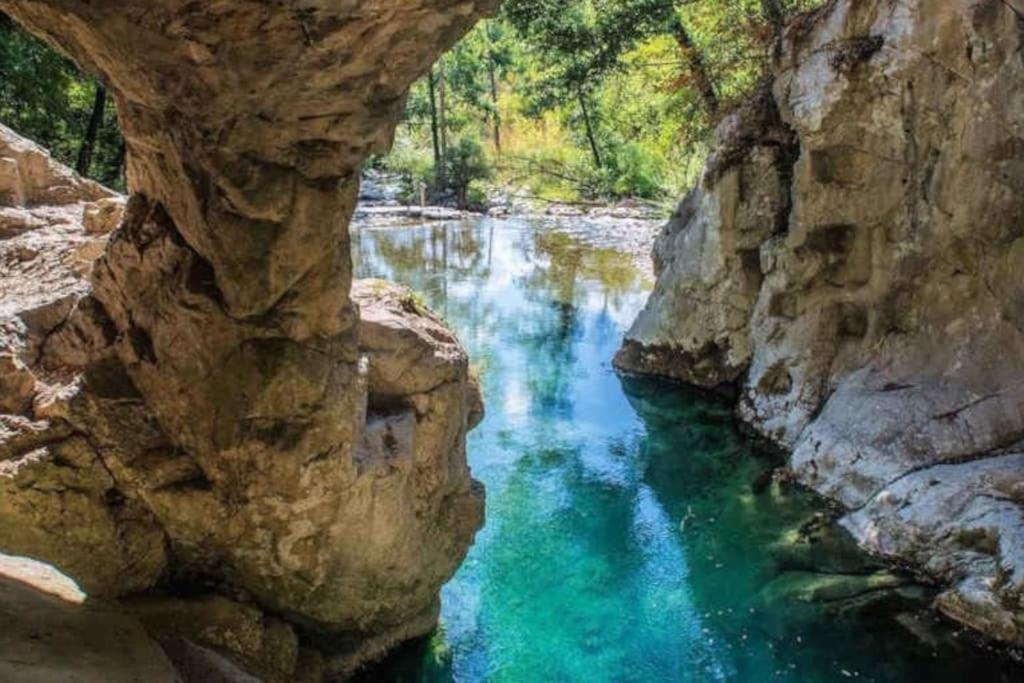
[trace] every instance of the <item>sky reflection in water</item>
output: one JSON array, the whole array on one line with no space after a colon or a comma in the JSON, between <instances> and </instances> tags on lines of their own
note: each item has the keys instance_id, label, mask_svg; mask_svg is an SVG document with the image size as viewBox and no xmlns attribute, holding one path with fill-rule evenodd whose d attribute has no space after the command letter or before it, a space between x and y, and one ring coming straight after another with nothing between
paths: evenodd
<instances>
[{"instance_id":1,"label":"sky reflection in water","mask_svg":"<svg viewBox=\"0 0 1024 683\"><path fill-rule=\"evenodd\" d=\"M1023 671L998 658L952 644L926 645L898 622L917 628L926 622L899 600L847 615L820 604L795 603L770 597L781 573L768 548L818 509L814 500L796 492L754 494L750 485L770 464L733 431L728 409L685 389L652 380L618 378L609 365L624 330L643 305L650 284L631 255L609 247L606 227L593 230L593 240L576 223L570 230L528 221L484 219L470 222L352 232L358 277L384 277L411 286L458 331L482 377L487 419L469 436L469 458L475 477L487 485L487 522L461 571L443 590L442 629L430 639L412 644L363 677L375 681L815 681L1020 681Z\"/></svg>"}]
</instances>

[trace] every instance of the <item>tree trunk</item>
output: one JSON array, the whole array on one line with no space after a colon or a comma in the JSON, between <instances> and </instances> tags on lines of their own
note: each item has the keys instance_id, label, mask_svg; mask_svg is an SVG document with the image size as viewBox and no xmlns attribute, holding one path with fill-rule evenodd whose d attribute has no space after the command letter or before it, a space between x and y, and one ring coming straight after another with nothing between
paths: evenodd
<instances>
[{"instance_id":1,"label":"tree trunk","mask_svg":"<svg viewBox=\"0 0 1024 683\"><path fill-rule=\"evenodd\" d=\"M106 90L97 83L92 111L90 117L86 131L79 149L76 167L76 171L83 176L87 176L92 163L97 138L103 120L106 101Z\"/></svg>"},{"instance_id":2,"label":"tree trunk","mask_svg":"<svg viewBox=\"0 0 1024 683\"><path fill-rule=\"evenodd\" d=\"M596 166L599 169L603 168L602 158L597 144L590 116L586 104L584 96L581 91L578 95L578 100L585 125L587 137L589 142Z\"/></svg>"},{"instance_id":3,"label":"tree trunk","mask_svg":"<svg viewBox=\"0 0 1024 683\"><path fill-rule=\"evenodd\" d=\"M435 172L439 170L442 162L439 132L439 126L438 111L436 93L436 79L434 70L432 67L428 75L428 83L430 107L432 141L433 145L433 151Z\"/></svg>"},{"instance_id":4,"label":"tree trunk","mask_svg":"<svg viewBox=\"0 0 1024 683\"><path fill-rule=\"evenodd\" d=\"M439 99L439 118L440 146L442 159L447 158L448 151L447 128L447 109L446 86L446 80L444 68L444 59L439 61L439 77L438 81Z\"/></svg>"},{"instance_id":5,"label":"tree trunk","mask_svg":"<svg viewBox=\"0 0 1024 683\"><path fill-rule=\"evenodd\" d=\"M496 151L500 156L501 152L501 118L499 108L499 98L497 77L493 53L489 52L488 57L488 67L490 83L491 96L493 107L492 121L493 127L493 137Z\"/></svg>"},{"instance_id":6,"label":"tree trunk","mask_svg":"<svg viewBox=\"0 0 1024 683\"><path fill-rule=\"evenodd\" d=\"M688 66L698 91L703 100L710 114L715 115L719 109L719 102L717 92L712 78L702 55L692 39L681 18L677 18L673 24L673 33L682 54L683 59Z\"/></svg>"},{"instance_id":7,"label":"tree trunk","mask_svg":"<svg viewBox=\"0 0 1024 683\"><path fill-rule=\"evenodd\" d=\"M122 138L116 155L110 168L109 177L109 182L114 184L116 189L124 190L126 186L125 170L126 164L126 144L124 139Z\"/></svg>"},{"instance_id":8,"label":"tree trunk","mask_svg":"<svg viewBox=\"0 0 1024 683\"><path fill-rule=\"evenodd\" d=\"M785 29L785 14L779 0L761 0L762 11L766 21L771 25L773 32L773 56L777 58L781 51L783 33Z\"/></svg>"}]
</instances>

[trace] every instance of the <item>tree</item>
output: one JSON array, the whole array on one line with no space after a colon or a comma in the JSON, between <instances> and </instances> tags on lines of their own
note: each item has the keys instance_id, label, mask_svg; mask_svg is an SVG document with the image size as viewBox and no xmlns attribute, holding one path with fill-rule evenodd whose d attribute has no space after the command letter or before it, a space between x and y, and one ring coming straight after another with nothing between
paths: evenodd
<instances>
[{"instance_id":1,"label":"tree","mask_svg":"<svg viewBox=\"0 0 1024 683\"><path fill-rule=\"evenodd\" d=\"M615 66L617 56L614 44L606 42L593 6L584 0L570 0L564 3L553 0L514 0L505 4L505 15L524 40L528 41L540 55L540 62L546 65L538 83L531 84L534 111L541 112L568 100L577 102L584 135L596 168L601 170L604 166L592 104L587 102L603 74Z\"/></svg>"},{"instance_id":2,"label":"tree","mask_svg":"<svg viewBox=\"0 0 1024 683\"><path fill-rule=\"evenodd\" d=\"M438 127L440 139L440 143L441 159L447 158L448 145L447 80L445 70L445 59L443 55L439 62L438 75L437 79L438 85Z\"/></svg>"},{"instance_id":3,"label":"tree","mask_svg":"<svg viewBox=\"0 0 1024 683\"><path fill-rule=\"evenodd\" d=\"M708 111L712 115L717 114L719 109L719 99L716 87L703 55L692 39L682 19L676 15L670 23L672 34L678 45L683 59L689 70L695 86L702 99Z\"/></svg>"},{"instance_id":4,"label":"tree","mask_svg":"<svg viewBox=\"0 0 1024 683\"><path fill-rule=\"evenodd\" d=\"M491 115L494 147L497 153L501 155L501 123L498 79L499 59L496 48L496 42L493 32L494 22L487 22L485 29L485 34L487 38L487 67L490 90L492 109Z\"/></svg>"},{"instance_id":5,"label":"tree","mask_svg":"<svg viewBox=\"0 0 1024 683\"><path fill-rule=\"evenodd\" d=\"M80 145L76 165L77 172L83 176L88 175L92 165L93 156L99 131L103 121L106 101L106 90L98 83L95 88L94 102L86 131Z\"/></svg>"},{"instance_id":6,"label":"tree","mask_svg":"<svg viewBox=\"0 0 1024 683\"><path fill-rule=\"evenodd\" d=\"M822 0L504 0L502 15L482 24L455 47L413 93L400 134L403 159L409 160L408 145L417 138L426 158L433 147L435 176L444 175L450 142L470 138L487 144L507 178L517 183L543 176L572 198L675 195L696 178L708 130L726 112L763 80L788 21L798 12L821 4Z\"/></svg>"},{"instance_id":7,"label":"tree","mask_svg":"<svg viewBox=\"0 0 1024 683\"><path fill-rule=\"evenodd\" d=\"M475 206L476 202L471 200L469 195L472 184L476 181L490 179L492 175L492 170L480 145L475 139L467 137L459 140L450 148L449 152L445 157L443 169L441 176L444 180L446 188L453 192L456 205L461 209L480 208Z\"/></svg>"},{"instance_id":8,"label":"tree","mask_svg":"<svg viewBox=\"0 0 1024 683\"><path fill-rule=\"evenodd\" d=\"M431 134L433 146L433 156L435 167L439 167L442 161L442 155L440 139L440 127L436 95L436 78L434 68L431 68L428 77Z\"/></svg>"},{"instance_id":9,"label":"tree","mask_svg":"<svg viewBox=\"0 0 1024 683\"><path fill-rule=\"evenodd\" d=\"M762 11L765 19L772 28L773 38L773 56L777 58L781 50L783 34L785 29L786 17L786 13L782 4L782 0L761 0Z\"/></svg>"},{"instance_id":10,"label":"tree","mask_svg":"<svg viewBox=\"0 0 1024 683\"><path fill-rule=\"evenodd\" d=\"M595 166L599 169L603 169L603 163L600 151L596 139L593 122L590 117L586 102L586 97L582 90L577 92L577 100L579 104L585 127L586 135L594 158Z\"/></svg>"}]
</instances>

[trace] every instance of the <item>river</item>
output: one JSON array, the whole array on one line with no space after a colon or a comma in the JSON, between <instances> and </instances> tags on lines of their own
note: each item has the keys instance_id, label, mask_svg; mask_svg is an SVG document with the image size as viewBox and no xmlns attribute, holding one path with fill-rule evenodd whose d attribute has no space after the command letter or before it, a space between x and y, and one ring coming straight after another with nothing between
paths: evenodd
<instances>
[{"instance_id":1,"label":"river","mask_svg":"<svg viewBox=\"0 0 1024 683\"><path fill-rule=\"evenodd\" d=\"M643 305L652 282L647 254L654 227L643 222L485 218L405 227L365 227L352 230L357 276L388 278L412 287L459 333L480 376L487 408L486 420L469 436L468 451L473 474L487 487L487 521L461 570L442 592L442 625L433 636L405 647L362 677L369 681L670 681L762 683L768 681L1022 681L1024 670L1008 658L972 646L969 637L938 622L927 608L930 590L847 557L844 550L826 551L825 567L808 563L815 545L793 541L820 532L830 513L824 503L784 482L767 478L773 460L737 432L728 407L684 387L654 380L618 377L609 364L623 333ZM838 557L858 568L850 577L832 565ZM822 549L835 538L825 532Z\"/></svg>"}]
</instances>

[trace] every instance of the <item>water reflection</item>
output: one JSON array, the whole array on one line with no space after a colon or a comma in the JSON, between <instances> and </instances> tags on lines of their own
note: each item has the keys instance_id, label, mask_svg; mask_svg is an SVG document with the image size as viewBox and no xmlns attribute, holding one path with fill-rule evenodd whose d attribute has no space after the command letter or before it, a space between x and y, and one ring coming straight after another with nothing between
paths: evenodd
<instances>
[{"instance_id":1,"label":"water reflection","mask_svg":"<svg viewBox=\"0 0 1024 683\"><path fill-rule=\"evenodd\" d=\"M728 409L684 389L645 379L619 379L608 366L624 329L643 304L650 282L636 264L636 254L612 247L603 228L594 231L518 221L484 220L407 228L363 230L353 235L358 276L388 277L415 288L461 335L481 376L489 414L469 439L469 455L474 474L488 486L487 522L459 575L443 590L442 630L429 639L413 644L367 675L365 680L448 681L822 681L849 678L878 681L957 680L968 671L984 680L1019 680L1020 670L956 644L923 642L895 618L919 614L910 594L894 593L892 601L864 610L846 601L830 606L780 600L780 567L769 550L785 531L803 524L818 508L806 495L774 486L757 495L751 486L768 465L733 429Z\"/></svg>"}]
</instances>

